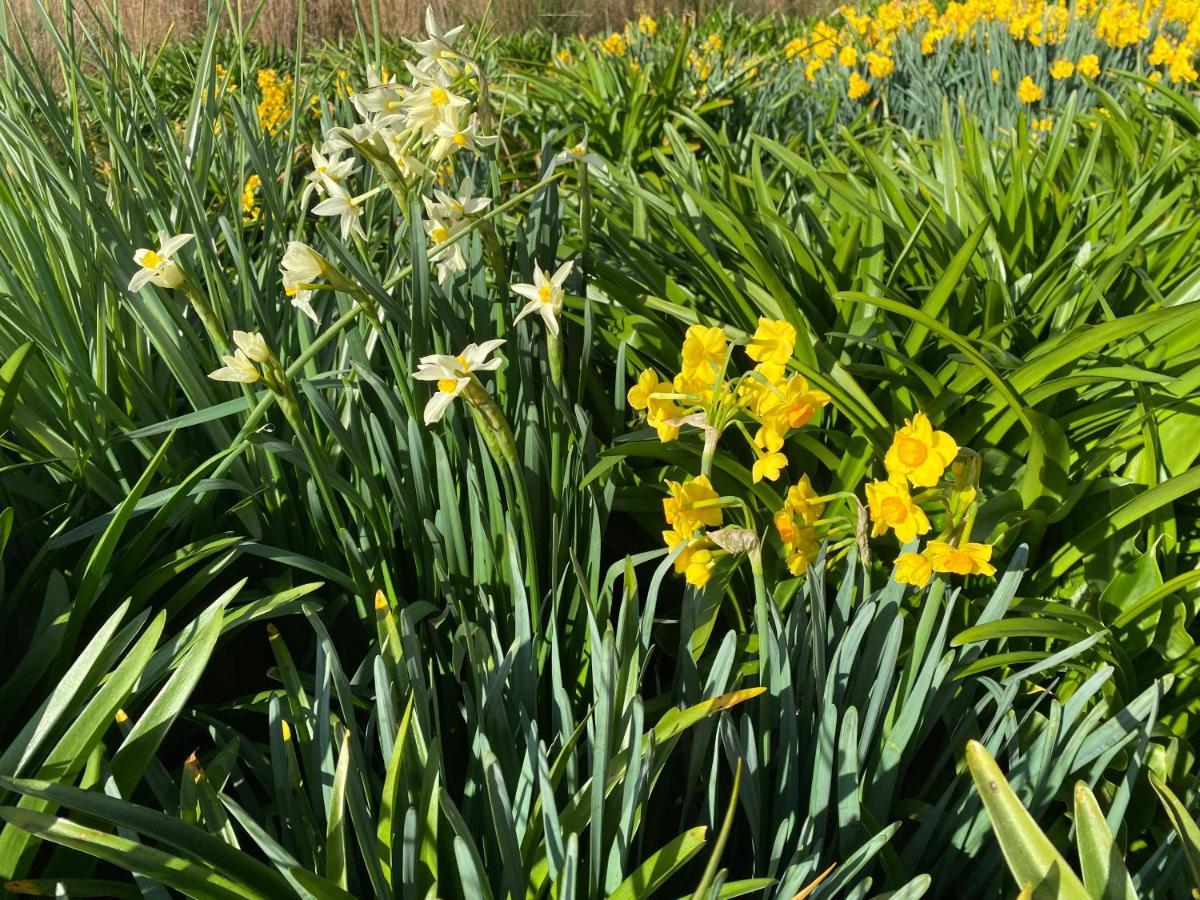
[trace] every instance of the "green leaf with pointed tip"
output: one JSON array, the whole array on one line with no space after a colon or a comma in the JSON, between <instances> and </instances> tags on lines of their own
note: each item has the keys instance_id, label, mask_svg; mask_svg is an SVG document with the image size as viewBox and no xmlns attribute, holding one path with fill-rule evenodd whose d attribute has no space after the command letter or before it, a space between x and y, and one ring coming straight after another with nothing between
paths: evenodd
<instances>
[{"instance_id":1,"label":"green leaf with pointed tip","mask_svg":"<svg viewBox=\"0 0 1200 900\"><path fill-rule=\"evenodd\" d=\"M5 788L47 801L67 809L155 839L191 856L204 858L210 867L246 887L267 895L288 889L287 884L279 874L259 861L226 843L216 836L167 814L95 791L33 779L6 779L0 779Z\"/></svg>"},{"instance_id":2,"label":"green leaf with pointed tip","mask_svg":"<svg viewBox=\"0 0 1200 900\"><path fill-rule=\"evenodd\" d=\"M7 430L18 396L25 367L30 358L29 354L33 346L33 341L28 341L13 351L0 367L0 435Z\"/></svg>"},{"instance_id":3,"label":"green leaf with pointed tip","mask_svg":"<svg viewBox=\"0 0 1200 900\"><path fill-rule=\"evenodd\" d=\"M1099 805L1087 784L1081 781L1076 783L1074 801L1077 844L1084 884L1091 896L1097 900L1137 900L1136 892Z\"/></svg>"},{"instance_id":4,"label":"green leaf with pointed tip","mask_svg":"<svg viewBox=\"0 0 1200 900\"><path fill-rule=\"evenodd\" d=\"M609 895L609 900L643 900L651 895L673 874L689 861L705 845L707 830L706 826L698 826L683 833L649 857Z\"/></svg>"},{"instance_id":5,"label":"green leaf with pointed tip","mask_svg":"<svg viewBox=\"0 0 1200 900\"><path fill-rule=\"evenodd\" d=\"M1013 792L999 767L983 745L975 740L967 744L966 757L968 766L1008 865L1018 885L1032 885L1033 900L1090 900L1089 893Z\"/></svg>"}]
</instances>

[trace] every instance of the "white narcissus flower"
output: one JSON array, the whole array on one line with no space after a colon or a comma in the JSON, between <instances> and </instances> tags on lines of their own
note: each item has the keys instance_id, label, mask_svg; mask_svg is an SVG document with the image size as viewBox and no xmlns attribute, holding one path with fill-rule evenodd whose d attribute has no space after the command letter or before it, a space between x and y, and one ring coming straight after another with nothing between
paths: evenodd
<instances>
[{"instance_id":1,"label":"white narcissus flower","mask_svg":"<svg viewBox=\"0 0 1200 900\"><path fill-rule=\"evenodd\" d=\"M456 234L453 225L438 217L432 216L424 222L424 228L435 249L429 256L430 261L436 263L438 283L443 284L455 273L466 271L466 258L462 248L462 241L457 241L449 246L443 246Z\"/></svg>"},{"instance_id":2,"label":"white narcissus flower","mask_svg":"<svg viewBox=\"0 0 1200 900\"><path fill-rule=\"evenodd\" d=\"M410 133L405 131L397 131L389 128L382 131L386 151L399 170L402 177L409 180L422 177L428 173L426 166L414 156L409 153L411 149Z\"/></svg>"},{"instance_id":3,"label":"white narcissus flower","mask_svg":"<svg viewBox=\"0 0 1200 900\"><path fill-rule=\"evenodd\" d=\"M448 83L435 77L412 91L404 100L404 104L408 111L407 127L420 131L423 140L431 139L439 125L448 124L457 129L459 125L459 110L469 105L470 101L466 98L451 92Z\"/></svg>"},{"instance_id":4,"label":"white narcissus flower","mask_svg":"<svg viewBox=\"0 0 1200 900\"><path fill-rule=\"evenodd\" d=\"M355 93L351 101L360 115L366 118L373 114L385 115L398 113L405 95L408 90L407 86L400 84L390 77L384 79L372 64L367 69L367 88Z\"/></svg>"},{"instance_id":5,"label":"white narcissus flower","mask_svg":"<svg viewBox=\"0 0 1200 900\"><path fill-rule=\"evenodd\" d=\"M257 363L266 363L271 357L271 353L261 333L257 332L251 333L235 330L232 333L235 346L251 360Z\"/></svg>"},{"instance_id":6,"label":"white narcissus flower","mask_svg":"<svg viewBox=\"0 0 1200 900\"><path fill-rule=\"evenodd\" d=\"M425 19L427 39L420 41L407 41L422 58L418 66L425 71L437 66L451 75L457 74L458 69L453 60L456 55L452 45L464 29L462 25L443 31L433 12L432 7L427 6Z\"/></svg>"},{"instance_id":7,"label":"white narcissus flower","mask_svg":"<svg viewBox=\"0 0 1200 900\"><path fill-rule=\"evenodd\" d=\"M421 358L418 370L412 375L417 380L437 382L437 391L424 408L424 423L428 425L440 421L453 399L463 392L477 372L496 370L503 362L498 358L488 358L494 350L504 343L504 339L494 339L478 344L469 344L459 356L432 355Z\"/></svg>"},{"instance_id":8,"label":"white narcissus flower","mask_svg":"<svg viewBox=\"0 0 1200 900\"><path fill-rule=\"evenodd\" d=\"M322 278L328 264L323 257L309 246L300 241L289 241L281 265L283 288L291 293L306 285L310 285Z\"/></svg>"},{"instance_id":9,"label":"white narcissus flower","mask_svg":"<svg viewBox=\"0 0 1200 900\"><path fill-rule=\"evenodd\" d=\"M347 150L358 150L358 144L371 149L378 148L381 153L386 152L380 127L374 120L355 124L349 128L337 126L327 131L321 152L327 155L341 152Z\"/></svg>"},{"instance_id":10,"label":"white narcissus flower","mask_svg":"<svg viewBox=\"0 0 1200 900\"><path fill-rule=\"evenodd\" d=\"M558 153L554 158L555 164L584 162L588 167L602 171L606 171L606 164L602 158L588 151L586 135L581 142Z\"/></svg>"},{"instance_id":11,"label":"white narcissus flower","mask_svg":"<svg viewBox=\"0 0 1200 900\"><path fill-rule=\"evenodd\" d=\"M359 169L359 162L353 157L341 159L339 151L326 155L314 148L311 153L313 171L306 175L306 185L302 194L301 203L306 203L308 198L315 189L321 195L327 193L326 183L330 182L341 183Z\"/></svg>"},{"instance_id":12,"label":"white narcissus flower","mask_svg":"<svg viewBox=\"0 0 1200 900\"><path fill-rule=\"evenodd\" d=\"M482 149L492 146L499 139L494 135L482 135L477 133L477 118L473 115L465 126L455 122L445 121L438 124L434 129L433 134L435 141L431 151L431 157L438 162L458 151L465 149L478 153Z\"/></svg>"},{"instance_id":13,"label":"white narcissus flower","mask_svg":"<svg viewBox=\"0 0 1200 900\"><path fill-rule=\"evenodd\" d=\"M193 239L193 235L189 233L169 236L163 231L159 236L159 246L157 250L142 248L137 249L134 255L134 260L141 268L133 276L128 286L129 291L139 291L146 283L152 283L165 288L175 288L182 284L184 277L182 271L172 257Z\"/></svg>"},{"instance_id":14,"label":"white narcissus flower","mask_svg":"<svg viewBox=\"0 0 1200 900\"><path fill-rule=\"evenodd\" d=\"M242 350L238 349L232 356L227 355L222 357L226 365L221 368L210 373L208 377L212 380L241 383L252 383L258 381L260 377L258 370L253 363Z\"/></svg>"},{"instance_id":15,"label":"white narcissus flower","mask_svg":"<svg viewBox=\"0 0 1200 900\"><path fill-rule=\"evenodd\" d=\"M346 240L351 232L365 241L366 235L359 220L363 211L356 198L339 184L327 181L326 186L329 193L328 197L312 209L313 214L321 216L338 216L342 240Z\"/></svg>"},{"instance_id":16,"label":"white narcissus flower","mask_svg":"<svg viewBox=\"0 0 1200 900\"><path fill-rule=\"evenodd\" d=\"M452 224L484 212L491 204L491 197L473 197L473 180L468 176L461 183L457 196L438 189L434 189L434 200L427 197L422 198L430 220L447 220Z\"/></svg>"},{"instance_id":17,"label":"white narcissus flower","mask_svg":"<svg viewBox=\"0 0 1200 900\"><path fill-rule=\"evenodd\" d=\"M573 267L573 261L568 261L559 266L553 276L547 276L535 261L534 284L514 284L511 289L519 295L528 298L529 302L521 309L514 322L518 322L529 314L536 312L542 317L549 332L556 337L559 333L558 317L562 309L565 293L563 286Z\"/></svg>"},{"instance_id":18,"label":"white narcissus flower","mask_svg":"<svg viewBox=\"0 0 1200 900\"><path fill-rule=\"evenodd\" d=\"M233 337L236 349L232 356L228 355L221 357L226 365L207 376L214 380L241 383L252 383L260 380L260 374L255 365L268 362L271 358L271 353L261 333L256 332L252 333L234 330Z\"/></svg>"}]
</instances>

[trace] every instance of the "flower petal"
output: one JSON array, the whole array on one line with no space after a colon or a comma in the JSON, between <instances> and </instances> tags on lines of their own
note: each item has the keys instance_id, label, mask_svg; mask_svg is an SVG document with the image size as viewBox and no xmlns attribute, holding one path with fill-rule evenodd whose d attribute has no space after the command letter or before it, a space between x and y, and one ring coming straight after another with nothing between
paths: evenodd
<instances>
[{"instance_id":1,"label":"flower petal","mask_svg":"<svg viewBox=\"0 0 1200 900\"><path fill-rule=\"evenodd\" d=\"M427 426L441 420L446 410L455 398L454 394L444 393L438 390L430 399L426 405L423 416L424 422Z\"/></svg>"}]
</instances>

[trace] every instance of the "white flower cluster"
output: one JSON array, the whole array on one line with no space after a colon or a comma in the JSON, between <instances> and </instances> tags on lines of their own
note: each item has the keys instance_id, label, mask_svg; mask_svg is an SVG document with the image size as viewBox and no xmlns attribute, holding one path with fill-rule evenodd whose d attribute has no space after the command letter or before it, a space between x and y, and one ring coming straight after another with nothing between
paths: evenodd
<instances>
[{"instance_id":1,"label":"white flower cluster","mask_svg":"<svg viewBox=\"0 0 1200 900\"><path fill-rule=\"evenodd\" d=\"M474 89L477 99L485 90L483 76L469 56L454 47L463 30L462 25L444 31L430 8L426 14L427 39L409 42L421 57L417 63L405 62L412 81L406 85L368 68L368 88L353 95L352 101L361 120L351 127L336 127L327 132L323 146L312 154L314 171L307 176L306 197L315 190L323 198L312 210L315 215L338 217L343 241L351 234L366 240L360 219L369 193L355 196L348 187L348 179L358 171L358 161L342 156L352 150L374 166L394 193L402 193L406 184L430 174L451 156L465 149L476 153L494 144L497 137L481 133L479 102L467 95ZM438 260L440 282L464 266L460 249ZM479 201L460 190L457 208L461 217L483 209L489 201ZM453 235L454 216L441 215L429 223L426 233Z\"/></svg>"}]
</instances>

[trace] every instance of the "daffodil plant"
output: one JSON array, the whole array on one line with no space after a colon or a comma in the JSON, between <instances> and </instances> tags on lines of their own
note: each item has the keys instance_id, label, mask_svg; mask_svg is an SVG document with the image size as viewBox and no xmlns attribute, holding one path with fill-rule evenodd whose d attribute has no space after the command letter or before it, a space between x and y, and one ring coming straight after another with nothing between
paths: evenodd
<instances>
[{"instance_id":1,"label":"daffodil plant","mask_svg":"<svg viewBox=\"0 0 1200 900\"><path fill-rule=\"evenodd\" d=\"M791 435L809 424L831 400L828 394L812 387L803 375L789 370L797 335L791 323L763 318L742 347L753 367L731 375L730 342L722 327L694 325L687 330L681 350L681 371L668 381L651 368L643 371L627 395L630 406L643 414L662 442L674 441L685 426L699 429L704 436L699 475L683 482L667 481L663 507L667 528L662 534L668 549L676 553L675 568L694 587L706 586L720 560L749 548L756 579L760 576L755 518L750 502L718 494L711 481L712 463L723 433L733 428L743 435L753 457L750 469L753 483L781 480L789 463L785 444ZM993 575L990 546L969 541L977 502L978 456L959 447L949 434L934 429L927 415L918 413L897 430L883 460L888 477L865 485L865 507L852 492L820 493L806 473L785 490L780 507L768 510L787 570L801 576L816 559L824 542L834 560L856 543L866 557L867 523L876 539L891 531L904 546L933 531L925 506L940 505L945 526L921 553L906 552L896 560L896 579L923 588L934 573ZM745 527L737 530L755 535L754 542L741 537L731 543L723 512L735 505L745 510ZM844 515L825 518L828 503L845 499L858 514L852 521Z\"/></svg>"}]
</instances>

